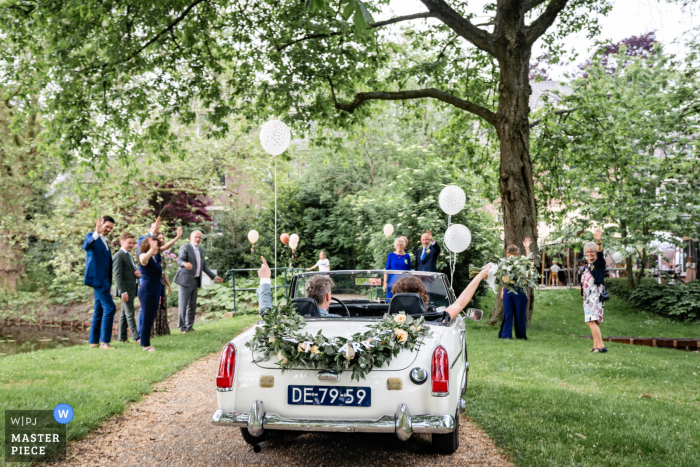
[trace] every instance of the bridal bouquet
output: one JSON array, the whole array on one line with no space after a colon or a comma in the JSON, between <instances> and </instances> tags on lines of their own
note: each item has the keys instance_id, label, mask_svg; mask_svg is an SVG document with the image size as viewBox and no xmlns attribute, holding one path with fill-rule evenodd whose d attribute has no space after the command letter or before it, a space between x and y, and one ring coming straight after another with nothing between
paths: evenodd
<instances>
[{"instance_id":1,"label":"bridal bouquet","mask_svg":"<svg viewBox=\"0 0 700 467\"><path fill-rule=\"evenodd\" d=\"M539 275L533 261L530 257L518 256L510 256L512 257L501 258L497 265L492 266L492 273L494 280L492 283L495 291L496 286L501 286L512 292L517 294L518 290L524 290L528 287L537 288L538 284Z\"/></svg>"}]
</instances>

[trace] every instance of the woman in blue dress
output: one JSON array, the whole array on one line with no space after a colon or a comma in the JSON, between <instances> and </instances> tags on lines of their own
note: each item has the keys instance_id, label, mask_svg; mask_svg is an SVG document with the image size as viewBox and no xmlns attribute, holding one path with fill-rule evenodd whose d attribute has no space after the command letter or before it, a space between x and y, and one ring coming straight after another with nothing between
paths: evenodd
<instances>
[{"instance_id":1,"label":"woman in blue dress","mask_svg":"<svg viewBox=\"0 0 700 467\"><path fill-rule=\"evenodd\" d=\"M160 244L156 237L150 236L143 240L140 247L139 264L139 271L141 272L140 283L140 287L137 294L141 304L138 330L141 338L140 343L143 351L155 351L155 348L150 345L151 332L160 304L162 283L161 285L162 268L156 261L154 257L159 252Z\"/></svg>"},{"instance_id":2,"label":"woman in blue dress","mask_svg":"<svg viewBox=\"0 0 700 467\"><path fill-rule=\"evenodd\" d=\"M385 270L411 270L411 264L410 255L404 251L406 246L405 242L403 238L397 238L394 243L396 252L392 252L388 255ZM386 293L387 300L393 297L392 289L393 285L403 276L392 274L385 274L383 289Z\"/></svg>"}]
</instances>

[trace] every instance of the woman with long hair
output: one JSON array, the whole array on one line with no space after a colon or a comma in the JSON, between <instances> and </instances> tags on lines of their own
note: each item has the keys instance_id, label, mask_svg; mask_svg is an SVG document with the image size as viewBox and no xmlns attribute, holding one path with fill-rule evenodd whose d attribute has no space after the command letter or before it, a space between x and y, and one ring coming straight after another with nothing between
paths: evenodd
<instances>
[{"instance_id":1,"label":"woman with long hair","mask_svg":"<svg viewBox=\"0 0 700 467\"><path fill-rule=\"evenodd\" d=\"M488 268L485 268L475 277L471 281L454 303L445 309L452 319L456 318L459 313L468 305L476 291L481 281L487 278L488 274ZM414 276L404 276L393 285L392 294L403 293L419 293L427 306L429 302L429 298L426 287L418 277Z\"/></svg>"}]
</instances>

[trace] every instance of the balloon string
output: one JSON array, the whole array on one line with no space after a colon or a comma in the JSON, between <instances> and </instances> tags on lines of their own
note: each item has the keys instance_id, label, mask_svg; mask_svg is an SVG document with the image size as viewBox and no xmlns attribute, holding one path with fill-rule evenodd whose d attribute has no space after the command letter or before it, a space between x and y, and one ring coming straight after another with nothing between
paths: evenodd
<instances>
[{"instance_id":1,"label":"balloon string","mask_svg":"<svg viewBox=\"0 0 700 467\"><path fill-rule=\"evenodd\" d=\"M448 261L450 266L451 272L451 274L450 287L454 294L453 284L453 281L454 273L456 262L456 253L454 253L454 263L452 259L453 252L447 248L449 253ZM449 230L449 228L451 224L451 215L448 215L448 225L447 229Z\"/></svg>"}]
</instances>

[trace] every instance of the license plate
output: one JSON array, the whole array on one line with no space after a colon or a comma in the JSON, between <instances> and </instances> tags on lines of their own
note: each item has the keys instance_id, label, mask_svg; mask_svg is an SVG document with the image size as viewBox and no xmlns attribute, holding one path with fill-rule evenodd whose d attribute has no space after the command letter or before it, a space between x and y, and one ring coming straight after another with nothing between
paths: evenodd
<instances>
[{"instance_id":1,"label":"license plate","mask_svg":"<svg viewBox=\"0 0 700 467\"><path fill-rule=\"evenodd\" d=\"M288 404L293 405L307 405L368 407L371 406L371 388L367 387L324 386L288 385Z\"/></svg>"}]
</instances>

